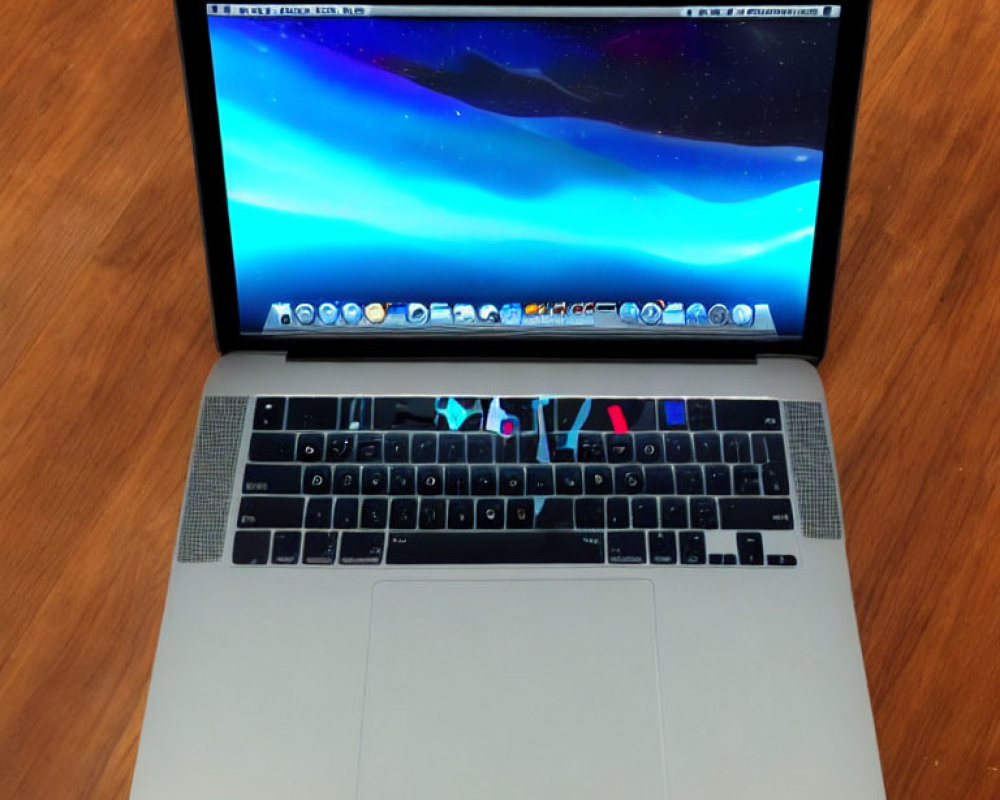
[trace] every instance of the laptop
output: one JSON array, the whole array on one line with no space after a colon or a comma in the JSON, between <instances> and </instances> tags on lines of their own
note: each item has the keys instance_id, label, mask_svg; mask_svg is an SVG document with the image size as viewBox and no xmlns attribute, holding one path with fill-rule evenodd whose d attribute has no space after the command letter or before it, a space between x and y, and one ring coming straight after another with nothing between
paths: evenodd
<instances>
[{"instance_id":1,"label":"laptop","mask_svg":"<svg viewBox=\"0 0 1000 800\"><path fill-rule=\"evenodd\" d=\"M824 394L816 369L825 347L869 3L725 5L278 5L177 0L177 14L190 108L219 359L204 388L131 796L136 800L208 798L331 800L752 800L876 800L884 793L846 562L843 521Z\"/></svg>"}]
</instances>

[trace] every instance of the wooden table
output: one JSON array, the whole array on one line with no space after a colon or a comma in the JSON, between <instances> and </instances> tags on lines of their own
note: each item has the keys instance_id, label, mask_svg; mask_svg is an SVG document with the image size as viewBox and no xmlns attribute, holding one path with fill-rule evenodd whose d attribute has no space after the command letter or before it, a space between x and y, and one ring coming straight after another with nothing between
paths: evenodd
<instances>
[{"instance_id":1,"label":"wooden table","mask_svg":"<svg viewBox=\"0 0 1000 800\"><path fill-rule=\"evenodd\" d=\"M202 383L215 358L174 22L167 0L108 0L102 3L40 1L0 5L0 583L0 799L126 798L168 576L190 441ZM888 793L893 800L985 800L1000 797L1000 173L1000 0L958 4L920 0L877 0L829 353L821 369L829 394L847 520L849 556Z\"/></svg>"}]
</instances>

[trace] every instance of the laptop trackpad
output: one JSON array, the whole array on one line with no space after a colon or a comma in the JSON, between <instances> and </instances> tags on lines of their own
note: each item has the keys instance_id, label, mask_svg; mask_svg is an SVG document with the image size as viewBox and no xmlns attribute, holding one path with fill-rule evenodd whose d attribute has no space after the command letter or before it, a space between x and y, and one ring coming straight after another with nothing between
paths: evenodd
<instances>
[{"instance_id":1,"label":"laptop trackpad","mask_svg":"<svg viewBox=\"0 0 1000 800\"><path fill-rule=\"evenodd\" d=\"M513 580L509 581L385 581L374 587L358 795L361 800L510 800L663 799L664 784L659 692L656 661L652 584L641 580L584 580L562 581Z\"/></svg>"}]
</instances>

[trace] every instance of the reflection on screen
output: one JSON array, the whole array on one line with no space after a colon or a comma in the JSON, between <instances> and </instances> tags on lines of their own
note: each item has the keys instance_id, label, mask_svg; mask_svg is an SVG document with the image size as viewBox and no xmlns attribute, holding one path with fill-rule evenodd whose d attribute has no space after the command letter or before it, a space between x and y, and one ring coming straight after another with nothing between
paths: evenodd
<instances>
[{"instance_id":1,"label":"reflection on screen","mask_svg":"<svg viewBox=\"0 0 1000 800\"><path fill-rule=\"evenodd\" d=\"M709 334L801 335L808 287L837 28L834 19L530 18L337 17L300 19L209 16L210 32L242 330L322 333L324 328L508 327L572 325Z\"/></svg>"}]
</instances>

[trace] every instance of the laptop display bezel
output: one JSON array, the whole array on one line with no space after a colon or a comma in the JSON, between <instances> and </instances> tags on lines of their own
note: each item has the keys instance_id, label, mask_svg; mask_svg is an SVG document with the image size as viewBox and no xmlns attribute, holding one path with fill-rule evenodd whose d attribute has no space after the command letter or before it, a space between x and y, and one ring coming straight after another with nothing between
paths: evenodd
<instances>
[{"instance_id":1,"label":"laptop display bezel","mask_svg":"<svg viewBox=\"0 0 1000 800\"><path fill-rule=\"evenodd\" d=\"M219 124L211 59L206 0L175 0L201 211L216 342L221 352L244 350L278 350L297 356L349 358L509 358L685 360L747 360L766 355L792 355L819 362L826 346L843 221L871 0L839 0L841 16L809 287L802 338L775 339L745 338L696 338L649 331L615 332L603 336L597 331L507 331L502 328L477 335L447 332L345 334L336 332L311 335L244 333L240 330L236 281L228 215ZM629 7L689 6L693 2L634 2L617 5ZM544 3L490 2L497 6L538 6ZM427 6L428 2L393 1L393 5ZM613 4L580 2L573 5L607 7ZM765 5L801 5L770 0ZM250 0L239 5L264 5L260 0ZM439 2L433 5L471 5Z\"/></svg>"}]
</instances>

